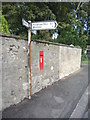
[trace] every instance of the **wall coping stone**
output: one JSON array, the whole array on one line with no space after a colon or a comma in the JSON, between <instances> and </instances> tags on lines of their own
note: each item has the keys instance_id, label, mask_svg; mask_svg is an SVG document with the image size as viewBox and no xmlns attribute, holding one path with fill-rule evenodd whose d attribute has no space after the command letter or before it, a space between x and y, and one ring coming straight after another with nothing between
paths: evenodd
<instances>
[{"instance_id":1,"label":"wall coping stone","mask_svg":"<svg viewBox=\"0 0 90 120\"><path fill-rule=\"evenodd\" d=\"M31 41L39 43L42 43L50 45L50 44L60 46L62 46L74 48L81 49L81 48L76 47L78 46L75 46L71 45L73 46L64 44L52 42L43 40L34 39L32 40ZM10 34L10 35L0 33L1 38L2 37L15 38L17 40L22 40L20 39L27 40L27 39L28 38L24 37L13 35Z\"/></svg>"}]
</instances>

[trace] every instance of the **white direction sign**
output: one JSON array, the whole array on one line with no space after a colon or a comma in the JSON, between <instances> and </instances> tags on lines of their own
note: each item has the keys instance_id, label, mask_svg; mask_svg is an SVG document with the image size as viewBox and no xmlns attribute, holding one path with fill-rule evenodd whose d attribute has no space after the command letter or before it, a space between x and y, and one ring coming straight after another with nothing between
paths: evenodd
<instances>
[{"instance_id":1,"label":"white direction sign","mask_svg":"<svg viewBox=\"0 0 90 120\"><path fill-rule=\"evenodd\" d=\"M33 22L31 26L32 26L31 29L34 30L43 30L56 29L58 24L57 23L56 21L49 21L47 22Z\"/></svg>"},{"instance_id":2,"label":"white direction sign","mask_svg":"<svg viewBox=\"0 0 90 120\"><path fill-rule=\"evenodd\" d=\"M28 22L26 22L23 18L22 21L23 26L27 27L28 28L29 27Z\"/></svg>"}]
</instances>

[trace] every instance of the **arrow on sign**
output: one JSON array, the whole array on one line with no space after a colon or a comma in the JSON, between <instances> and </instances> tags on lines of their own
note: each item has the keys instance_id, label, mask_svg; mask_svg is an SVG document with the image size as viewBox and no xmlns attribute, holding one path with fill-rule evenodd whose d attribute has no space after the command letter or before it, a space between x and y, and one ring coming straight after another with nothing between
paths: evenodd
<instances>
[{"instance_id":1,"label":"arrow on sign","mask_svg":"<svg viewBox=\"0 0 90 120\"><path fill-rule=\"evenodd\" d=\"M28 22L26 22L23 18L22 21L23 26L27 27L28 28L29 27Z\"/></svg>"},{"instance_id":2,"label":"arrow on sign","mask_svg":"<svg viewBox=\"0 0 90 120\"><path fill-rule=\"evenodd\" d=\"M56 29L58 24L57 23L56 21L50 21L48 22L36 22L32 23L32 25L31 29L34 30L43 30Z\"/></svg>"}]
</instances>

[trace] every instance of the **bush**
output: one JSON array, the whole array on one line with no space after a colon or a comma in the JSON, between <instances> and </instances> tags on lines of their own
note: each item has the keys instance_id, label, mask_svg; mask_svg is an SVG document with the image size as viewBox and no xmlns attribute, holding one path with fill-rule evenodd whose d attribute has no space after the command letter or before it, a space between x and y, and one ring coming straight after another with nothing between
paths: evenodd
<instances>
[{"instance_id":1,"label":"bush","mask_svg":"<svg viewBox=\"0 0 90 120\"><path fill-rule=\"evenodd\" d=\"M2 32L2 14L0 10L0 32Z\"/></svg>"},{"instance_id":2,"label":"bush","mask_svg":"<svg viewBox=\"0 0 90 120\"><path fill-rule=\"evenodd\" d=\"M0 30L1 32L6 34L10 34L8 27L8 24L5 18L2 14L0 10Z\"/></svg>"},{"instance_id":3,"label":"bush","mask_svg":"<svg viewBox=\"0 0 90 120\"><path fill-rule=\"evenodd\" d=\"M3 15L2 18L2 33L5 33L10 34L8 27L8 24L5 18L4 17Z\"/></svg>"},{"instance_id":4,"label":"bush","mask_svg":"<svg viewBox=\"0 0 90 120\"><path fill-rule=\"evenodd\" d=\"M79 36L77 32L78 31L71 30L69 31L63 31L61 34L61 36L60 34L56 40L56 42L68 45L72 45L71 44L75 46L80 46L80 47L82 50L82 55L86 49L87 45L87 41L88 37L86 35L82 35L80 38ZM85 55L84 54L84 56L85 56Z\"/></svg>"},{"instance_id":5,"label":"bush","mask_svg":"<svg viewBox=\"0 0 90 120\"><path fill-rule=\"evenodd\" d=\"M71 31L73 30L69 31L64 31L60 34L62 35L59 35L56 41L57 42L64 44L70 45L73 44L75 46L79 45L79 38L75 31Z\"/></svg>"},{"instance_id":6,"label":"bush","mask_svg":"<svg viewBox=\"0 0 90 120\"><path fill-rule=\"evenodd\" d=\"M86 54L84 53L83 52L81 59L83 61L88 61L88 58Z\"/></svg>"}]
</instances>

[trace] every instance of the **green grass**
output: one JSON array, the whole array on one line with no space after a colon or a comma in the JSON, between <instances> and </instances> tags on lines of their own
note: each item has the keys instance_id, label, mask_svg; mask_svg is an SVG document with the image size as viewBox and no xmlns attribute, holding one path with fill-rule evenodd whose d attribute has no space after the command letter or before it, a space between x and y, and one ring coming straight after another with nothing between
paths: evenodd
<instances>
[{"instance_id":1,"label":"green grass","mask_svg":"<svg viewBox=\"0 0 90 120\"><path fill-rule=\"evenodd\" d=\"M84 64L90 64L90 60L85 60L81 62Z\"/></svg>"}]
</instances>

